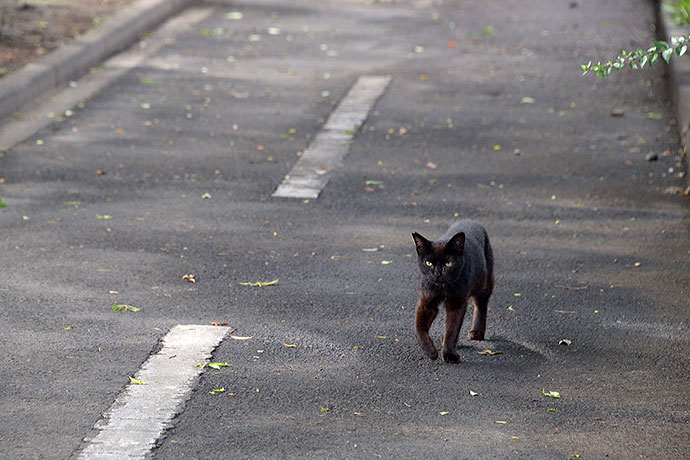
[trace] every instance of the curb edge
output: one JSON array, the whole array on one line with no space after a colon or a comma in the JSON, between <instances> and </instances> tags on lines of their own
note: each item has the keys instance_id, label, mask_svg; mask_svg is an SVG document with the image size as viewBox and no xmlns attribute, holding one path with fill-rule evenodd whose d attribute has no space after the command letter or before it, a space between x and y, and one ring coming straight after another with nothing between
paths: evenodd
<instances>
[{"instance_id":1,"label":"curb edge","mask_svg":"<svg viewBox=\"0 0 690 460\"><path fill-rule=\"evenodd\" d=\"M194 0L139 0L108 19L99 27L93 29L60 47L46 56L28 65L0 80L0 120L9 117L41 95L82 75L111 56L129 47L145 32L154 28L172 16L198 2Z\"/></svg>"}]
</instances>

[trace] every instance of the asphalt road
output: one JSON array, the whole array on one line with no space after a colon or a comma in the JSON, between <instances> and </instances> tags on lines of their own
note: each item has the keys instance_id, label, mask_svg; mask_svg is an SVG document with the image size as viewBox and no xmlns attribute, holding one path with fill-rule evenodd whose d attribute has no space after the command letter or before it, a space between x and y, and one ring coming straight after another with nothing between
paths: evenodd
<instances>
[{"instance_id":1,"label":"asphalt road","mask_svg":"<svg viewBox=\"0 0 690 460\"><path fill-rule=\"evenodd\" d=\"M689 336L690 252L688 199L664 192L685 182L678 175L678 138L672 122L662 68L617 74L606 81L580 76L579 63L612 57L622 48L645 47L653 35L653 6L644 0L518 1L260 1L207 3L215 13L109 85L73 113L0 155L0 196L7 205L0 215L0 452L12 459L62 459L76 456L93 427L169 329L175 325L226 322L242 340L224 339L212 359L232 366L204 372L184 409L150 457L158 460L240 458L389 458L680 459L687 455L690 435ZM496 260L496 287L490 303L486 341L469 342L467 318L459 344L459 366L426 359L414 339L413 323L417 269L411 232L437 237L458 217L477 219L488 229ZM283 199L270 196L360 75L385 75L392 79L318 199ZM113 312L118 303L139 307L138 312ZM442 314L432 329L432 338L442 338ZM240 283L277 280L276 285L260 287ZM484 349L503 352L492 356L477 354ZM181 279L194 273L195 284Z\"/></svg>"}]
</instances>

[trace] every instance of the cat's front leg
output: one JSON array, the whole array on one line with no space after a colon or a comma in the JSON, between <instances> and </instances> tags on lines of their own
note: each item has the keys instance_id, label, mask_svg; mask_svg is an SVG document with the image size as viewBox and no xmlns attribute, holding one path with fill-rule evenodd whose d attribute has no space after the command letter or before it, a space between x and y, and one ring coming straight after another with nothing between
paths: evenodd
<instances>
[{"instance_id":1,"label":"cat's front leg","mask_svg":"<svg viewBox=\"0 0 690 460\"><path fill-rule=\"evenodd\" d=\"M446 311L446 326L443 344L442 358L444 362L455 364L460 362L460 358L457 352L457 346L460 330L462 326L467 306L467 299L451 301L447 300L445 303Z\"/></svg>"},{"instance_id":2,"label":"cat's front leg","mask_svg":"<svg viewBox=\"0 0 690 460\"><path fill-rule=\"evenodd\" d=\"M419 299L416 306L416 317L415 322L416 336L420 346L426 356L433 360L437 359L438 353L429 335L429 331L432 324L438 313L438 301L430 297L420 295Z\"/></svg>"}]
</instances>

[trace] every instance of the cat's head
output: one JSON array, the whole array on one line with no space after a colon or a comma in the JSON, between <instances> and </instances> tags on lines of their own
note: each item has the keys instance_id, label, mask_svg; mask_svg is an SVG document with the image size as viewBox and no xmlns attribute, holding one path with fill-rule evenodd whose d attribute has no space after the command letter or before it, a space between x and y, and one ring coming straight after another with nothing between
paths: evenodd
<instances>
[{"instance_id":1,"label":"cat's head","mask_svg":"<svg viewBox=\"0 0 690 460\"><path fill-rule=\"evenodd\" d=\"M418 264L423 277L433 284L438 286L442 286L448 281L454 279L456 274L462 269L465 238L465 232L459 232L447 241L429 241L421 235L417 233L412 233L418 256Z\"/></svg>"}]
</instances>

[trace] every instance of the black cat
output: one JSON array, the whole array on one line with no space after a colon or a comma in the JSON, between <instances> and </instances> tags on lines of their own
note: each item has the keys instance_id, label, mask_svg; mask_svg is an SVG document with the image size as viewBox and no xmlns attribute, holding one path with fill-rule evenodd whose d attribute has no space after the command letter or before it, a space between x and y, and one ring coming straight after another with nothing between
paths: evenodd
<instances>
[{"instance_id":1,"label":"black cat","mask_svg":"<svg viewBox=\"0 0 690 460\"><path fill-rule=\"evenodd\" d=\"M439 305L443 302L446 312L446 326L443 341L442 360L448 363L458 363L460 359L456 350L459 334L463 321L469 298L472 298L475 308L469 338L473 340L484 340L488 302L494 286L493 263L493 253L486 230L478 223L471 220L462 220L451 225L447 232L437 240L429 241L417 233L412 233L416 246L421 274L418 289L419 298L416 307L416 336L423 351L430 359L438 358L438 353L429 335L429 330L438 312Z\"/></svg>"}]
</instances>

